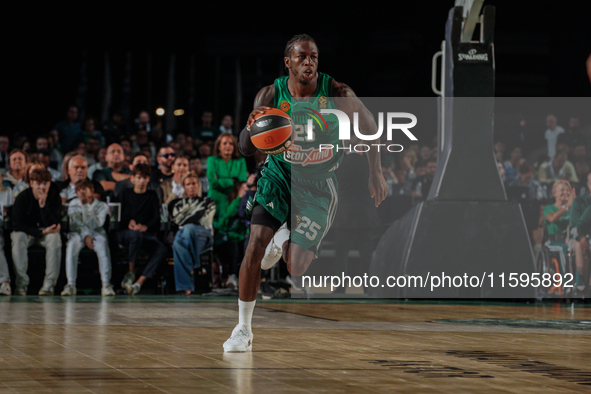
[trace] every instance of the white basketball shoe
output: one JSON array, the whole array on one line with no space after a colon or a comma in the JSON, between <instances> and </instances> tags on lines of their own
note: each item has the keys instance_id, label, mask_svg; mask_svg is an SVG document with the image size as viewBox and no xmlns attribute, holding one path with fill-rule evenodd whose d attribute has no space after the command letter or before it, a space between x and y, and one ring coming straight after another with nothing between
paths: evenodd
<instances>
[{"instance_id":1,"label":"white basketball shoe","mask_svg":"<svg viewBox=\"0 0 591 394\"><path fill-rule=\"evenodd\" d=\"M247 329L243 324L238 324L234 329L231 336L223 345L224 351L227 352L250 352L252 349L253 336L252 332Z\"/></svg>"},{"instance_id":2,"label":"white basketball shoe","mask_svg":"<svg viewBox=\"0 0 591 394\"><path fill-rule=\"evenodd\" d=\"M261 269L266 270L271 268L281 259L282 255L282 247L285 241L289 240L290 232L287 228L287 223L284 223L278 230L267 246L264 257L261 262Z\"/></svg>"}]
</instances>

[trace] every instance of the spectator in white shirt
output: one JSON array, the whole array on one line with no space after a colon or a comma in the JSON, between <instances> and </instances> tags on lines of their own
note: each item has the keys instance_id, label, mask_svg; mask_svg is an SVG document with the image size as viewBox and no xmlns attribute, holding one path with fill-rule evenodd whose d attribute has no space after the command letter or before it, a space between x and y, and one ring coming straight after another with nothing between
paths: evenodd
<instances>
[{"instance_id":1,"label":"spectator in white shirt","mask_svg":"<svg viewBox=\"0 0 591 394\"><path fill-rule=\"evenodd\" d=\"M546 124L548 128L545 132L545 139L547 140L547 144L548 156L552 160L556 154L556 147L559 135L565 132L563 128L557 124L557 118L553 114L549 114L546 119Z\"/></svg>"},{"instance_id":2,"label":"spectator in white shirt","mask_svg":"<svg viewBox=\"0 0 591 394\"><path fill-rule=\"evenodd\" d=\"M109 205L93 197L94 189L93 182L86 178L76 183L75 187L78 197L72 200L69 205L68 210L70 225L66 250L66 269L67 283L62 292L61 296L72 296L77 294L76 286L78 259L80 251L86 246L97 254L102 284L101 295L106 296L113 296L115 293L111 284L111 270L110 253L106 231L103 226L109 213Z\"/></svg>"}]
</instances>

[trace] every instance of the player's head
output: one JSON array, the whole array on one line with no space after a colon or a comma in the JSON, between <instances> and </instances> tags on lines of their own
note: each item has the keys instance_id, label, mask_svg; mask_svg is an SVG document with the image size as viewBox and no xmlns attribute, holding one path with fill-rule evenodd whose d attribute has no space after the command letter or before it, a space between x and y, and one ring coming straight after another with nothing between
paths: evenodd
<instances>
[{"instance_id":1,"label":"player's head","mask_svg":"<svg viewBox=\"0 0 591 394\"><path fill-rule=\"evenodd\" d=\"M287 43L284 52L284 58L285 66L288 71L290 76L296 79L301 85L307 85L316 78L318 69L318 49L315 41L311 36L304 34L293 36Z\"/></svg>"}]
</instances>

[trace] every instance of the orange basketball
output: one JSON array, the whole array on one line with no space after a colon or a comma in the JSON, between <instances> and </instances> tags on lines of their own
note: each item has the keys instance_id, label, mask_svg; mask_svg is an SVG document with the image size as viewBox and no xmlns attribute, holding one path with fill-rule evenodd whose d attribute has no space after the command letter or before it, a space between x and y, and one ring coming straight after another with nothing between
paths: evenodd
<instances>
[{"instance_id":1,"label":"orange basketball","mask_svg":"<svg viewBox=\"0 0 591 394\"><path fill-rule=\"evenodd\" d=\"M253 122L250 127L250 137L253 144L261 151L268 154L281 154L291 146L291 135L294 124L290 116L282 110L273 108L256 115Z\"/></svg>"}]
</instances>

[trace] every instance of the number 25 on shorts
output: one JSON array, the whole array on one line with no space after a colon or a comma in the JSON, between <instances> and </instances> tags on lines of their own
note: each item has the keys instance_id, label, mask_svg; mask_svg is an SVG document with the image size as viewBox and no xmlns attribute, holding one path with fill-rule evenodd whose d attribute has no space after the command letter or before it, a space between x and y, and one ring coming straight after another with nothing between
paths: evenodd
<instances>
[{"instance_id":1,"label":"number 25 on shorts","mask_svg":"<svg viewBox=\"0 0 591 394\"><path fill-rule=\"evenodd\" d=\"M307 236L305 237L312 241L315 240L318 234L318 230L322 227L317 223L304 216L299 222L295 230L297 233ZM307 229L309 231L304 231Z\"/></svg>"}]
</instances>

